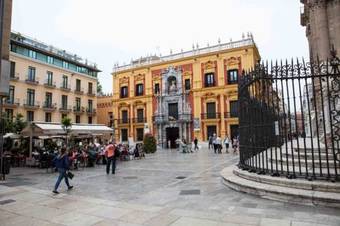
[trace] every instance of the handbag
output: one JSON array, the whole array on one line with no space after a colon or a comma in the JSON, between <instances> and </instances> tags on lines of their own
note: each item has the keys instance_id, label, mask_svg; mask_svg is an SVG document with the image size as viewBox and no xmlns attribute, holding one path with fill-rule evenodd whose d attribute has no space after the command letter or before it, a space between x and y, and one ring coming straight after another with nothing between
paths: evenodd
<instances>
[{"instance_id":1,"label":"handbag","mask_svg":"<svg viewBox=\"0 0 340 226\"><path fill-rule=\"evenodd\" d=\"M72 172L68 171L67 173L67 177L72 180L74 176L74 174Z\"/></svg>"}]
</instances>

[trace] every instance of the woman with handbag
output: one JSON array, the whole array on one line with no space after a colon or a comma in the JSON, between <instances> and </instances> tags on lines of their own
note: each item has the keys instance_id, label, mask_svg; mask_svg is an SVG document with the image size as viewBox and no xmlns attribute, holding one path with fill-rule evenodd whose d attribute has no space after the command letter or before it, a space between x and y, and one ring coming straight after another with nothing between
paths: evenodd
<instances>
[{"instance_id":1,"label":"woman with handbag","mask_svg":"<svg viewBox=\"0 0 340 226\"><path fill-rule=\"evenodd\" d=\"M68 179L68 173L69 173L70 173L70 178L73 177L73 174L67 171L69 170L69 158L66 152L66 148L63 147L60 152L60 153L54 160L55 165L59 173L59 175L54 188L53 193L58 194L60 193L57 190L62 180L65 179L65 182L69 190L73 188L74 187L70 185Z\"/></svg>"}]
</instances>

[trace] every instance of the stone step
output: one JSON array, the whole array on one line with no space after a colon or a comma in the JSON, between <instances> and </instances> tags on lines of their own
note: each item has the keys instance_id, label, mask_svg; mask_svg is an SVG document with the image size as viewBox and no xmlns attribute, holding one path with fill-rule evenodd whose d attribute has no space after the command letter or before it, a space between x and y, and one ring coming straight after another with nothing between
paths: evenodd
<instances>
[{"instance_id":1,"label":"stone step","mask_svg":"<svg viewBox=\"0 0 340 226\"><path fill-rule=\"evenodd\" d=\"M334 161L334 155L332 153L328 153L328 155L325 153L314 153L314 155L310 152L304 153L304 151L300 149L300 153L299 155L297 152L292 155L292 153L288 153L288 155L291 159L292 156L294 156L294 158L298 158L300 154L300 156L300 158L304 160L306 156L307 160L312 160L314 158L316 160L320 159L322 160L326 160L328 156L328 160ZM286 156L286 153L282 153L283 156Z\"/></svg>"},{"instance_id":2,"label":"stone step","mask_svg":"<svg viewBox=\"0 0 340 226\"><path fill-rule=\"evenodd\" d=\"M234 168L236 167L232 166L222 170L221 175L223 179L223 183L230 188L237 191L248 193L259 196L263 198L280 201L299 204L312 205L317 205L332 207L340 208L340 193L319 191L302 189L284 186L280 186L246 179L239 176L233 173ZM264 175L259 175L262 177Z\"/></svg>"},{"instance_id":3,"label":"stone step","mask_svg":"<svg viewBox=\"0 0 340 226\"><path fill-rule=\"evenodd\" d=\"M318 191L331 192L340 193L340 182L334 183L327 181L320 181L318 180L310 181L303 179L288 179L284 177L275 177L268 175L259 175L255 173L251 173L245 170L240 169L236 166L233 170L234 174L245 179L251 180L257 182L263 183L280 186L300 189Z\"/></svg>"},{"instance_id":4,"label":"stone step","mask_svg":"<svg viewBox=\"0 0 340 226\"><path fill-rule=\"evenodd\" d=\"M340 169L340 163L338 162L334 162L334 160L329 160L327 165L327 161L325 160L321 160L315 159L314 162L314 167L319 168L333 168L338 167L336 168ZM282 162L282 164L286 165L288 160L288 165L293 165L293 162L297 167L299 164L299 160L296 158L294 158L294 162L292 158L288 158L288 159L284 156L283 155L282 160L278 158L277 162L280 163ZM311 167L313 164L313 160L309 160L305 161L304 159L300 159L300 165L302 166L306 166ZM268 160L271 161L276 162L276 159L274 158Z\"/></svg>"}]
</instances>

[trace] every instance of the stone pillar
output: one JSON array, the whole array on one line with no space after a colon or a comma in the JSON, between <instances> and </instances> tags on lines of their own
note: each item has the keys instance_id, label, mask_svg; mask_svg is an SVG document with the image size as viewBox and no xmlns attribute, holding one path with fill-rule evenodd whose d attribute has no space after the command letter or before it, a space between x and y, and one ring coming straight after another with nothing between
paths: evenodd
<instances>
[{"instance_id":1,"label":"stone pillar","mask_svg":"<svg viewBox=\"0 0 340 226\"><path fill-rule=\"evenodd\" d=\"M130 115L129 113L130 117L129 130L129 137L133 137L134 140L133 122L133 120L132 122L134 115L134 111L133 113L134 107L133 109L133 104L130 104Z\"/></svg>"},{"instance_id":2,"label":"stone pillar","mask_svg":"<svg viewBox=\"0 0 340 226\"><path fill-rule=\"evenodd\" d=\"M226 111L225 108L225 99L223 94L221 95L220 96L220 103L221 107L220 105L221 113L221 130L220 137L224 137L226 134L225 122L224 113Z\"/></svg>"},{"instance_id":3,"label":"stone pillar","mask_svg":"<svg viewBox=\"0 0 340 226\"><path fill-rule=\"evenodd\" d=\"M321 2L317 3L311 11L311 16L313 17L311 26L312 32L312 36L310 41L312 42L313 59L316 60L317 55L318 56L320 60L325 60L330 56L329 29L328 22L327 9L327 5L326 1L319 1Z\"/></svg>"}]
</instances>

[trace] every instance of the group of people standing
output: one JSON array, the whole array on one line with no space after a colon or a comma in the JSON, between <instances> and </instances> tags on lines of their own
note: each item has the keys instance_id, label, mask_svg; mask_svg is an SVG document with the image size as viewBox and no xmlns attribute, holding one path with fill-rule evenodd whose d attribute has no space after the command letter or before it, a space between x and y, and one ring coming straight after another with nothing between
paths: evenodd
<instances>
[{"instance_id":1,"label":"group of people standing","mask_svg":"<svg viewBox=\"0 0 340 226\"><path fill-rule=\"evenodd\" d=\"M230 144L233 149L233 153L236 153L238 149L239 145L239 140L238 136L236 136L230 140L227 135L222 142L222 140L221 137L217 136L215 133L211 136L209 136L208 143L208 147L209 151L212 147L214 151L214 153L218 153L220 154L222 153L223 145L225 146L226 152L227 153L229 153Z\"/></svg>"}]
</instances>

